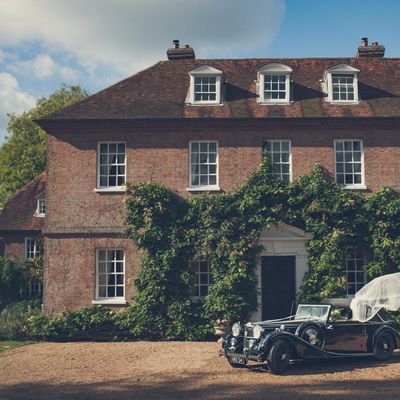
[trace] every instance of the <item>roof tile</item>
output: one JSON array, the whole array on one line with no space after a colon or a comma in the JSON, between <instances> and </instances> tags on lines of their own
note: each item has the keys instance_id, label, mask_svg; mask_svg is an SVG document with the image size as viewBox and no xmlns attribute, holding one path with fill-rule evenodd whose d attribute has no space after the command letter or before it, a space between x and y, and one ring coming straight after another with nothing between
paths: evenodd
<instances>
[{"instance_id":1,"label":"roof tile","mask_svg":"<svg viewBox=\"0 0 400 400\"><path fill-rule=\"evenodd\" d=\"M400 117L400 59L378 58L305 58L301 59L242 59L162 61L72 106L66 108L44 119L48 120L81 119L203 118L261 118L344 117ZM256 102L256 84L257 72L260 67L268 62L280 62L292 68L294 102L289 105L261 105ZM325 70L343 61L359 69L359 93L362 102L358 105L334 105L327 103L319 80L323 78ZM207 64L223 71L225 81L225 98L222 105L208 106L192 106L185 103L189 86L189 70L203 64Z\"/></svg>"}]
</instances>

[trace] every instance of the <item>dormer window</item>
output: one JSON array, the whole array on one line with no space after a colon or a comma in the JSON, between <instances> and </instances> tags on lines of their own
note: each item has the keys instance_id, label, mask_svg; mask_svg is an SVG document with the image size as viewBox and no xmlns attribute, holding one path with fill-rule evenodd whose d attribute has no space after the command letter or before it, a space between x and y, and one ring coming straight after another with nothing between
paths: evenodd
<instances>
[{"instance_id":1,"label":"dormer window","mask_svg":"<svg viewBox=\"0 0 400 400\"><path fill-rule=\"evenodd\" d=\"M359 103L358 92L358 76L359 70L345 63L341 63L326 70L324 82L325 84L325 90L328 94L327 101L334 103Z\"/></svg>"},{"instance_id":2,"label":"dormer window","mask_svg":"<svg viewBox=\"0 0 400 400\"><path fill-rule=\"evenodd\" d=\"M221 91L222 71L207 65L203 65L189 71L190 83L189 103L202 105L207 104L221 104Z\"/></svg>"},{"instance_id":3,"label":"dormer window","mask_svg":"<svg viewBox=\"0 0 400 400\"><path fill-rule=\"evenodd\" d=\"M290 104L290 85L292 70L290 67L279 63L268 63L258 70L259 94L259 102L267 104L271 103L282 104Z\"/></svg>"}]
</instances>

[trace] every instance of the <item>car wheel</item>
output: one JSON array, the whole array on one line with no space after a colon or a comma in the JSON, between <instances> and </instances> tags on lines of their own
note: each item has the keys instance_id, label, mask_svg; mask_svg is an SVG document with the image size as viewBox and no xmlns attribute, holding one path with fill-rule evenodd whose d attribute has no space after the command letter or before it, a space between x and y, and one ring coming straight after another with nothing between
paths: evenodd
<instances>
[{"instance_id":1,"label":"car wheel","mask_svg":"<svg viewBox=\"0 0 400 400\"><path fill-rule=\"evenodd\" d=\"M290 354L290 348L288 343L284 340L277 340L271 348L267 358L268 367L272 373L277 375L281 374L286 371L289 366Z\"/></svg>"},{"instance_id":2,"label":"car wheel","mask_svg":"<svg viewBox=\"0 0 400 400\"><path fill-rule=\"evenodd\" d=\"M318 325L312 324L310 325L306 325L302 331L300 335L301 338L312 345L313 346L318 348L322 348L324 343L324 336L322 330Z\"/></svg>"},{"instance_id":3,"label":"car wheel","mask_svg":"<svg viewBox=\"0 0 400 400\"><path fill-rule=\"evenodd\" d=\"M393 338L390 334L386 332L381 332L376 339L373 350L375 355L376 359L380 361L385 361L391 358L392 355L394 350L394 342Z\"/></svg>"}]
</instances>

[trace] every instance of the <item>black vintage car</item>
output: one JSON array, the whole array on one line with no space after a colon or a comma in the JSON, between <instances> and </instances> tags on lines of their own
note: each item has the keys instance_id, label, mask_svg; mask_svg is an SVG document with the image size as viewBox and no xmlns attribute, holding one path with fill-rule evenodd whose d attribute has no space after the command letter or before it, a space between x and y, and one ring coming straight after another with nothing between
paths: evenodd
<instances>
[{"instance_id":1,"label":"black vintage car","mask_svg":"<svg viewBox=\"0 0 400 400\"><path fill-rule=\"evenodd\" d=\"M257 362L268 368L275 374L281 374L287 369L291 360L308 359L355 357L375 356L379 360L389 360L395 348L400 348L400 325L394 321L388 319L386 312L382 309L375 311L366 321L362 322L351 319L347 305L337 299L329 304L299 304L295 315L290 317L277 320L271 320L254 323L249 322L243 326L238 323L234 324L231 331L223 340L221 354L225 356L232 367L243 367L250 362Z\"/></svg>"}]
</instances>

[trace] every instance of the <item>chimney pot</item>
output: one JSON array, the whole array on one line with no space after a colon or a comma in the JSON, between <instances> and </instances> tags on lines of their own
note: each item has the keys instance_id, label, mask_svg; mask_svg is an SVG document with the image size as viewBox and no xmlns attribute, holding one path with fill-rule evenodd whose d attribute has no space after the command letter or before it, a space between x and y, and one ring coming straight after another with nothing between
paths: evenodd
<instances>
[{"instance_id":1,"label":"chimney pot","mask_svg":"<svg viewBox=\"0 0 400 400\"><path fill-rule=\"evenodd\" d=\"M365 47L368 46L368 39L367 37L363 37L361 40L361 46Z\"/></svg>"},{"instance_id":2,"label":"chimney pot","mask_svg":"<svg viewBox=\"0 0 400 400\"><path fill-rule=\"evenodd\" d=\"M372 42L372 46L378 46L378 42Z\"/></svg>"},{"instance_id":3,"label":"chimney pot","mask_svg":"<svg viewBox=\"0 0 400 400\"><path fill-rule=\"evenodd\" d=\"M176 39L174 40L173 41L173 45L175 49L179 48L179 45L180 41Z\"/></svg>"}]
</instances>

